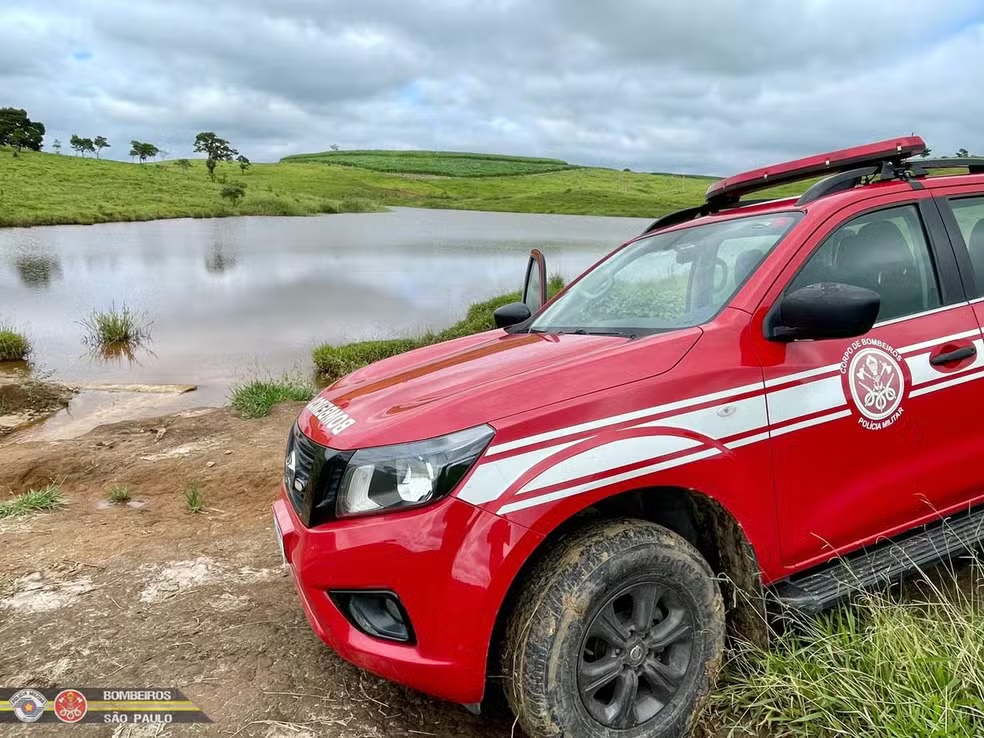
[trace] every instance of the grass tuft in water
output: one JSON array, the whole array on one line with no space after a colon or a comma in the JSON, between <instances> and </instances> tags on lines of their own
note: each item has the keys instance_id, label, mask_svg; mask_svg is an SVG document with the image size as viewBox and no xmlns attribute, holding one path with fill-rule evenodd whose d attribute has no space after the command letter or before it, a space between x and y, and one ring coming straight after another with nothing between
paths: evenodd
<instances>
[{"instance_id":1,"label":"grass tuft in water","mask_svg":"<svg viewBox=\"0 0 984 738\"><path fill-rule=\"evenodd\" d=\"M0 518L23 516L35 512L54 510L64 504L64 499L58 485L52 482L42 488L30 490L0 503Z\"/></svg>"},{"instance_id":2,"label":"grass tuft in water","mask_svg":"<svg viewBox=\"0 0 984 738\"><path fill-rule=\"evenodd\" d=\"M132 310L124 303L119 309L113 304L108 310L102 311L95 310L80 323L85 331L84 341L89 345L111 350L115 347L137 346L148 340L150 336L149 325L145 316Z\"/></svg>"},{"instance_id":3,"label":"grass tuft in water","mask_svg":"<svg viewBox=\"0 0 984 738\"><path fill-rule=\"evenodd\" d=\"M193 482L184 493L185 502L188 512L193 513L200 513L204 508L204 494L199 482Z\"/></svg>"},{"instance_id":4,"label":"grass tuft in water","mask_svg":"<svg viewBox=\"0 0 984 738\"><path fill-rule=\"evenodd\" d=\"M283 402L311 400L315 392L309 383L296 376L284 374L280 379L270 377L249 379L233 386L229 397L231 405L240 417L249 419L263 417L269 414L274 406Z\"/></svg>"},{"instance_id":5,"label":"grass tuft in water","mask_svg":"<svg viewBox=\"0 0 984 738\"><path fill-rule=\"evenodd\" d=\"M123 504L127 502L131 499L131 493L129 487L126 485L118 484L112 486L108 492L107 496L109 501L115 504Z\"/></svg>"},{"instance_id":6,"label":"grass tuft in water","mask_svg":"<svg viewBox=\"0 0 984 738\"><path fill-rule=\"evenodd\" d=\"M0 323L0 362L7 361L24 361L31 352L31 345L28 339L23 334L18 332L11 326L6 324Z\"/></svg>"}]
</instances>

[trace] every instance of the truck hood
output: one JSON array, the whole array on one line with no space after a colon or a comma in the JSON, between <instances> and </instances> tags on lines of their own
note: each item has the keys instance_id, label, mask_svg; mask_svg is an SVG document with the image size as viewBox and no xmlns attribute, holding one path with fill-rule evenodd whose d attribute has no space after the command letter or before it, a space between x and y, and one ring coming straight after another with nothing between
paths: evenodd
<instances>
[{"instance_id":1,"label":"truck hood","mask_svg":"<svg viewBox=\"0 0 984 738\"><path fill-rule=\"evenodd\" d=\"M434 437L497 420L565 400L661 374L677 364L702 335L699 327L636 339L588 335L511 334L498 330L452 340L382 360L351 374L326 389L301 412L298 422L302 431L321 444L338 449L352 449L414 441Z\"/></svg>"}]
</instances>

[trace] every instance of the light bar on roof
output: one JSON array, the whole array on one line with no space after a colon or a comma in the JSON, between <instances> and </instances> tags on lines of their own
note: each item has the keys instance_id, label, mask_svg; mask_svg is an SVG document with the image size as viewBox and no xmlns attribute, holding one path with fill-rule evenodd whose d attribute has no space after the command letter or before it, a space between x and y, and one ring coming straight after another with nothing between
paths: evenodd
<instances>
[{"instance_id":1,"label":"light bar on roof","mask_svg":"<svg viewBox=\"0 0 984 738\"><path fill-rule=\"evenodd\" d=\"M746 194L784 184L809 179L823 175L846 171L863 166L875 166L887 161L897 162L912 156L924 153L928 148L920 136L908 136L849 148L808 157L744 172L715 182L708 189L704 198L709 202L715 200L736 200Z\"/></svg>"}]
</instances>

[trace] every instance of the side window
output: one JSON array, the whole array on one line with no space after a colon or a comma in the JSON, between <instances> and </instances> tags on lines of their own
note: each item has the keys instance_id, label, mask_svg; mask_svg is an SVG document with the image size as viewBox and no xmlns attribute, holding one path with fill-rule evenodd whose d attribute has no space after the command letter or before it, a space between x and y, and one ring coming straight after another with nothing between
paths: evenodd
<instances>
[{"instance_id":1,"label":"side window","mask_svg":"<svg viewBox=\"0 0 984 738\"><path fill-rule=\"evenodd\" d=\"M973 269L976 288L975 297L984 296L984 197L975 197L950 200L950 205L969 253Z\"/></svg>"},{"instance_id":2,"label":"side window","mask_svg":"<svg viewBox=\"0 0 984 738\"><path fill-rule=\"evenodd\" d=\"M879 293L882 301L877 321L890 320L941 306L940 292L930 250L917 209L914 204L865 214L847 222L833 231L815 252L787 288L787 292L819 282L838 282L866 288Z\"/></svg>"}]
</instances>

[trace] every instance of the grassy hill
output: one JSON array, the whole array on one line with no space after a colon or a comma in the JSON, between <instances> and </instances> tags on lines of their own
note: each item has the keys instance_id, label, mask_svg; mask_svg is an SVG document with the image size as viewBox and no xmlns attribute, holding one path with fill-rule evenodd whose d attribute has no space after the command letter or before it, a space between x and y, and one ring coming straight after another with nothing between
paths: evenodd
<instances>
[{"instance_id":1,"label":"grassy hill","mask_svg":"<svg viewBox=\"0 0 984 738\"><path fill-rule=\"evenodd\" d=\"M534 174L580 168L558 159L458 152L379 150L355 150L351 151L333 151L284 157L281 162L304 163L317 163L355 167L373 171L409 174L462 177L478 177Z\"/></svg>"},{"instance_id":2,"label":"grassy hill","mask_svg":"<svg viewBox=\"0 0 984 738\"><path fill-rule=\"evenodd\" d=\"M218 179L247 185L244 199L235 206L220 196L224 183L209 181L202 160L193 160L188 170L174 162L137 164L28 151L15 158L9 150L0 149L0 226L87 223L179 217L217 217L235 215L297 215L368 210L387 205L517 212L613 215L652 217L701 201L709 178L662 174L647 174L574 166L558 160L445 152L330 152L295 156L274 164L256 164L244 174L233 164L221 164Z\"/></svg>"}]
</instances>

